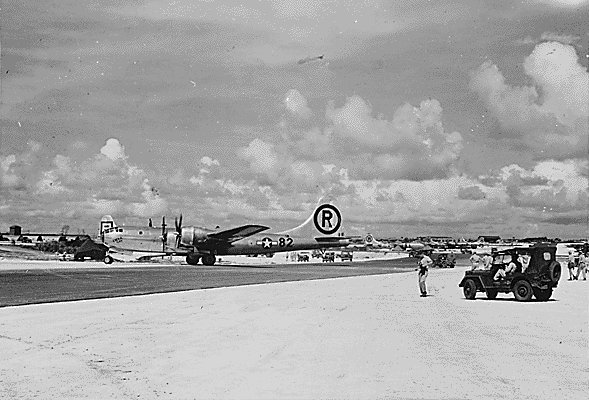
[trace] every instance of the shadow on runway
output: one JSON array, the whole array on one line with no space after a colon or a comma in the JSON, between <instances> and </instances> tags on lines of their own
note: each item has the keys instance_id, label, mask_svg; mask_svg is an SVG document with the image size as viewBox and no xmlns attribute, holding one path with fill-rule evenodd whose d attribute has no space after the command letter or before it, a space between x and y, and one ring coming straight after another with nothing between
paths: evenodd
<instances>
[{"instance_id":1,"label":"shadow on runway","mask_svg":"<svg viewBox=\"0 0 589 400\"><path fill-rule=\"evenodd\" d=\"M12 270L0 271L0 307L67 301L118 297L193 290L295 281L312 280L408 272L405 263L401 262L394 263L389 260L357 263L307 263L258 265L236 264L219 264L212 266L177 264L132 265L66 268L42 268L26 270Z\"/></svg>"}]
</instances>

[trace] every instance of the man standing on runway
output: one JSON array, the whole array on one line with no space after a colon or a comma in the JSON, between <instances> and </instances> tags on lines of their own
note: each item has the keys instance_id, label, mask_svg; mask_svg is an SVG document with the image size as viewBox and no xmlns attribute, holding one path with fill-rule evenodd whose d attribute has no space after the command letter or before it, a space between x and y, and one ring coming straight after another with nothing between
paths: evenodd
<instances>
[{"instance_id":1,"label":"man standing on runway","mask_svg":"<svg viewBox=\"0 0 589 400\"><path fill-rule=\"evenodd\" d=\"M419 286L422 298L427 296L426 283L426 279L428 275L428 269L433 263L432 259L424 252L421 259L418 263L418 274Z\"/></svg>"}]
</instances>

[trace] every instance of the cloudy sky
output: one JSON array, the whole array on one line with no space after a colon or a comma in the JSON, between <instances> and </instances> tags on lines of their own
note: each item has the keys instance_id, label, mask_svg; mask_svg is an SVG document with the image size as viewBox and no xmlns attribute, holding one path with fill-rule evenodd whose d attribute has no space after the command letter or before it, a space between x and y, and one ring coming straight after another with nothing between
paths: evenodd
<instances>
[{"instance_id":1,"label":"cloudy sky","mask_svg":"<svg viewBox=\"0 0 589 400\"><path fill-rule=\"evenodd\" d=\"M284 229L307 217L320 197L330 198L341 208L347 233L389 236L446 235L471 237L483 234L572 238L587 236L589 80L588 64L589 0L342 1L255 1L137 0L119 1L49 0L31 1L3 0L1 9L0 232L17 223L29 230L48 231L71 225L71 231L95 231L99 217L109 213L119 222L134 223L183 213L185 223L228 227L250 221Z\"/></svg>"}]
</instances>

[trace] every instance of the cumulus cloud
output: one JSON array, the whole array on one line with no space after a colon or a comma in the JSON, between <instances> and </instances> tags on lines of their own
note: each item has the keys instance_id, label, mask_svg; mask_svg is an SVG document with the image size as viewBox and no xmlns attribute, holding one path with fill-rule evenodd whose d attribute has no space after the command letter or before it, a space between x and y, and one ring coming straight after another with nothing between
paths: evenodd
<instances>
[{"instance_id":1,"label":"cumulus cloud","mask_svg":"<svg viewBox=\"0 0 589 400\"><path fill-rule=\"evenodd\" d=\"M327 105L323 127L316 126L302 130L298 125L283 121L277 126L278 133L263 139L257 138L237 151L238 156L249 164L250 171L257 176L260 183L281 187L285 190L315 190L319 187L337 191L345 190L338 172L343 169L353 179L406 179L418 181L450 176L463 148L460 132L445 132L442 123L442 109L438 101L433 99L424 101L417 107L405 104L395 111L390 121L382 115L373 115L372 107L359 96L351 96L340 109L331 104ZM306 110L306 99L292 89L287 95L292 110Z\"/></svg>"},{"instance_id":2,"label":"cumulus cloud","mask_svg":"<svg viewBox=\"0 0 589 400\"><path fill-rule=\"evenodd\" d=\"M209 167L214 166L219 166L220 164L218 160L214 159L211 158L207 156L203 156L200 161L200 163L204 165Z\"/></svg>"},{"instance_id":3,"label":"cumulus cloud","mask_svg":"<svg viewBox=\"0 0 589 400\"><path fill-rule=\"evenodd\" d=\"M563 44L577 46L581 38L577 35L564 34L553 32L543 32L539 38L534 38L530 36L526 36L525 38L517 40L516 43L523 45L535 45L541 42L558 42Z\"/></svg>"},{"instance_id":4,"label":"cumulus cloud","mask_svg":"<svg viewBox=\"0 0 589 400\"><path fill-rule=\"evenodd\" d=\"M308 106L306 98L296 89L291 89L287 94L284 99L284 104L287 110L294 115L303 119L309 119L312 115L312 111Z\"/></svg>"},{"instance_id":5,"label":"cumulus cloud","mask_svg":"<svg viewBox=\"0 0 589 400\"><path fill-rule=\"evenodd\" d=\"M250 167L254 173L264 177L269 181L272 182L278 177L282 168L275 146L260 139L257 138L252 140L247 147L239 149L237 154L244 159L249 162Z\"/></svg>"},{"instance_id":6,"label":"cumulus cloud","mask_svg":"<svg viewBox=\"0 0 589 400\"><path fill-rule=\"evenodd\" d=\"M42 169L41 165L45 157L42 152L42 145L35 141L29 141L25 150L19 154L11 154L4 156L0 156L0 187L6 190L25 191L33 184L38 181Z\"/></svg>"},{"instance_id":7,"label":"cumulus cloud","mask_svg":"<svg viewBox=\"0 0 589 400\"><path fill-rule=\"evenodd\" d=\"M468 200L480 200L485 199L486 196L479 186L471 186L467 187L463 187L459 188L458 193L458 195L457 193L459 199Z\"/></svg>"},{"instance_id":8,"label":"cumulus cloud","mask_svg":"<svg viewBox=\"0 0 589 400\"><path fill-rule=\"evenodd\" d=\"M326 114L328 121L333 124L334 140L338 146L346 152L345 156L349 161L347 167L352 175L367 178L382 177L398 179L423 180L449 176L452 172L452 166L459 157L463 147L461 134L457 132L445 132L441 121L442 109L440 103L434 99L422 101L419 107L406 104L397 109L389 122L383 115L373 116L372 108L361 97L353 96L340 109L329 107Z\"/></svg>"},{"instance_id":9,"label":"cumulus cloud","mask_svg":"<svg viewBox=\"0 0 589 400\"><path fill-rule=\"evenodd\" d=\"M588 164L587 160L570 160L563 162L548 160L539 163L529 170L515 164L510 165L502 168L494 174L495 188L501 191L504 201L511 206L522 208L529 208L546 212L568 212L583 207L587 200L588 183L587 178L581 175L584 165Z\"/></svg>"},{"instance_id":10,"label":"cumulus cloud","mask_svg":"<svg viewBox=\"0 0 589 400\"><path fill-rule=\"evenodd\" d=\"M486 61L471 77L471 87L482 99L500 124L504 138L518 141L523 148L532 152L536 159L564 159L574 157L585 157L587 152L587 142L586 137L588 129L589 107L589 74L579 62L578 57L573 47L556 42L545 42L537 45L532 53L524 61L524 71L532 80L535 85L518 87L507 84L503 75L496 65Z\"/></svg>"},{"instance_id":11,"label":"cumulus cloud","mask_svg":"<svg viewBox=\"0 0 589 400\"><path fill-rule=\"evenodd\" d=\"M589 4L589 0L531 0L534 1L532 2L545 4L557 7L560 7L571 8L583 6Z\"/></svg>"},{"instance_id":12,"label":"cumulus cloud","mask_svg":"<svg viewBox=\"0 0 589 400\"><path fill-rule=\"evenodd\" d=\"M107 157L109 159L113 161L120 160L124 160L128 158L125 152L124 146L121 145L118 139L114 138L111 138L107 140L105 145L100 149L100 153Z\"/></svg>"},{"instance_id":13,"label":"cumulus cloud","mask_svg":"<svg viewBox=\"0 0 589 400\"><path fill-rule=\"evenodd\" d=\"M153 214L160 214L168 208L167 202L149 182L146 172L130 162L122 144L116 138L110 138L99 151L85 159L75 160L59 153L51 158L40 143L32 142L23 153L0 156L0 181L3 197L7 199L18 198L17 192L25 192L31 200L30 208L35 204L41 209L51 209L55 212L61 211L63 215L108 213L143 217Z\"/></svg>"},{"instance_id":14,"label":"cumulus cloud","mask_svg":"<svg viewBox=\"0 0 589 400\"><path fill-rule=\"evenodd\" d=\"M143 217L149 217L155 215L165 214L168 207L167 201L161 197L157 189L149 184L148 178L144 179L142 184L143 192L141 193L142 201L140 202L134 202L128 205L128 209L132 215Z\"/></svg>"}]
</instances>

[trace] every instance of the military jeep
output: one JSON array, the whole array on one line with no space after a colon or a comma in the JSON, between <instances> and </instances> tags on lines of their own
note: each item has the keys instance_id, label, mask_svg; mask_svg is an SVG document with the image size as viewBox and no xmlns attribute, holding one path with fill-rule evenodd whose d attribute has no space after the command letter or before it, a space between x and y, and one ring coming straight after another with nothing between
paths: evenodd
<instances>
[{"instance_id":1,"label":"military jeep","mask_svg":"<svg viewBox=\"0 0 589 400\"><path fill-rule=\"evenodd\" d=\"M495 299L499 292L506 293L513 292L517 301L530 301L533 295L538 301L547 301L551 297L553 289L556 288L561 275L561 265L556 260L556 245L544 243L538 243L533 246L525 248L512 248L494 252L491 266L487 269L468 270L458 286L463 288L465 299L474 299L477 292L485 292L488 299ZM513 260L516 265L516 270L495 281L498 269L505 269ZM518 261L519 255L523 259L523 263Z\"/></svg>"}]
</instances>

